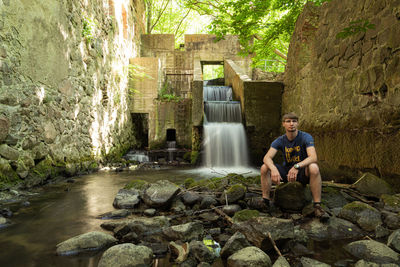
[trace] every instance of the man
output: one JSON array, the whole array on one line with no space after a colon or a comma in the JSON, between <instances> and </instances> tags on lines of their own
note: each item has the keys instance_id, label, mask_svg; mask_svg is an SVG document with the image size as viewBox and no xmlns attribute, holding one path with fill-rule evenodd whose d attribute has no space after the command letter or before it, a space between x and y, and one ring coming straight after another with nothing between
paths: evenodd
<instances>
[{"instance_id":1,"label":"man","mask_svg":"<svg viewBox=\"0 0 400 267\"><path fill-rule=\"evenodd\" d=\"M324 220L330 217L321 207L321 187L322 181L317 163L317 155L315 150L313 137L309 134L298 130L298 116L293 113L288 113L283 116L282 120L282 124L285 129L285 134L279 137L273 141L270 148L263 159L263 164L261 168L261 178L262 196L265 203L268 207L270 204L270 191L272 183L279 185L282 182L292 182L296 181L300 182L304 185L309 182L314 204L314 216ZM276 154L278 150L282 151L284 157L284 161L283 165L275 164L272 159Z\"/></svg>"}]
</instances>

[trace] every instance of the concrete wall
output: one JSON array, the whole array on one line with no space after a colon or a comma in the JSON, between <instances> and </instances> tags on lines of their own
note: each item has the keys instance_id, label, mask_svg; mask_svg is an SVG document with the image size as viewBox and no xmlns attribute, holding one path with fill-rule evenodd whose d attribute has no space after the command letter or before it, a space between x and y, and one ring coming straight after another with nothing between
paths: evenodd
<instances>
[{"instance_id":1,"label":"concrete wall","mask_svg":"<svg viewBox=\"0 0 400 267\"><path fill-rule=\"evenodd\" d=\"M373 169L379 174L386 176L393 174L400 175L400 158L395 148L400 146L400 80L399 76L400 62L400 1L385 1L353 0L345 1L333 0L324 4L319 8L308 4L296 23L296 28L289 49L283 98L283 112L294 111L300 115L300 127L314 135L319 159L335 168L346 167L357 169ZM371 29L344 39L339 39L335 36L354 20L366 20L375 25L375 29Z\"/></svg>"},{"instance_id":2,"label":"concrete wall","mask_svg":"<svg viewBox=\"0 0 400 267\"><path fill-rule=\"evenodd\" d=\"M70 175L96 167L98 161L119 154L135 142L131 130L132 125L128 105L128 74L127 67L129 59L138 56L140 36L144 29L144 1L124 1L101 0L86 1L70 0L60 1L14 0L0 2L1 17L0 22L0 124L0 185L18 183L22 178L27 186L41 183L47 178L66 173Z\"/></svg>"},{"instance_id":3,"label":"concrete wall","mask_svg":"<svg viewBox=\"0 0 400 267\"><path fill-rule=\"evenodd\" d=\"M281 118L280 120L281 100L283 88L283 84L279 82L259 81L252 81L232 60L226 60L224 64L225 85L233 87L234 99L241 101L242 112L247 134L252 161L256 164L260 164L271 143L280 134Z\"/></svg>"}]
</instances>

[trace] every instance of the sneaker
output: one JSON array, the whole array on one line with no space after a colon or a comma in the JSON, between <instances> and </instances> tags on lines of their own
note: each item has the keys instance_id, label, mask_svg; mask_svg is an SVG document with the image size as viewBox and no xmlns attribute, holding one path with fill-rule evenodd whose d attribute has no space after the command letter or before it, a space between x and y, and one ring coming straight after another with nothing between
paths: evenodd
<instances>
[{"instance_id":1,"label":"sneaker","mask_svg":"<svg viewBox=\"0 0 400 267\"><path fill-rule=\"evenodd\" d=\"M329 219L329 215L324 210L321 206L320 204L315 204L314 207L314 216L320 220L322 222L324 222L328 220Z\"/></svg>"}]
</instances>

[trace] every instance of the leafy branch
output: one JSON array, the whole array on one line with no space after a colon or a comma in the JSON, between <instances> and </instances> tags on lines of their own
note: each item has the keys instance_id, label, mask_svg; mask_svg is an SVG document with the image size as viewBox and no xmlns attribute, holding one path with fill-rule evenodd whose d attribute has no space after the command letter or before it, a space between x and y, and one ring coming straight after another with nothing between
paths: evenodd
<instances>
[{"instance_id":1,"label":"leafy branch","mask_svg":"<svg viewBox=\"0 0 400 267\"><path fill-rule=\"evenodd\" d=\"M335 36L338 39L344 39L350 36L356 35L357 34L361 32L365 32L369 29L375 29L375 24L371 24L367 19L363 20L362 19L360 20L350 22L349 26L345 28Z\"/></svg>"}]
</instances>

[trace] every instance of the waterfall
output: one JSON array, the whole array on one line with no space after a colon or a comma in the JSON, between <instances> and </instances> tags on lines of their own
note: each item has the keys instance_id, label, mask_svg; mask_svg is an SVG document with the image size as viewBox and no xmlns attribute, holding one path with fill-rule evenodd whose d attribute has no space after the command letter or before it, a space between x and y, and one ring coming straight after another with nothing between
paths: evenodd
<instances>
[{"instance_id":1,"label":"waterfall","mask_svg":"<svg viewBox=\"0 0 400 267\"><path fill-rule=\"evenodd\" d=\"M243 124L242 125L240 101L232 101L232 88L225 86L204 86L203 98L205 102L204 109L205 118L204 123L204 164L208 167L247 167L249 162L248 156L246 136Z\"/></svg>"}]
</instances>

